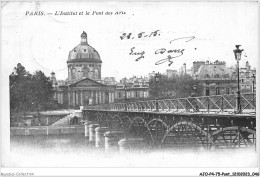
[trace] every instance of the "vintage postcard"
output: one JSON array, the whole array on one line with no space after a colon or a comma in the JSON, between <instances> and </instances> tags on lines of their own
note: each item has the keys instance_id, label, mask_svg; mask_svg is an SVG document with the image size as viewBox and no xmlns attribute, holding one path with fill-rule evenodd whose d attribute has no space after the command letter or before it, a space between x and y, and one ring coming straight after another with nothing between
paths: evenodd
<instances>
[{"instance_id":1,"label":"vintage postcard","mask_svg":"<svg viewBox=\"0 0 260 177\"><path fill-rule=\"evenodd\" d=\"M111 176L259 176L259 131L257 123L258 108L257 104L259 57L259 1L219 2L210 1L198 2L109 2L60 1L54 2L42 1L29 1L17 2L1 1L1 89L2 93L1 106L2 149L1 176Z\"/></svg>"}]
</instances>

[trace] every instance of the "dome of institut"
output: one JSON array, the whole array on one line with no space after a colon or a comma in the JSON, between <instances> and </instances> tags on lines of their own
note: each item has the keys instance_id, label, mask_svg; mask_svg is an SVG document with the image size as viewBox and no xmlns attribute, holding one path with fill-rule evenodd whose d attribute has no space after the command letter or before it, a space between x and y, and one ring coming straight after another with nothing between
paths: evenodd
<instances>
[{"instance_id":1,"label":"dome of institut","mask_svg":"<svg viewBox=\"0 0 260 177\"><path fill-rule=\"evenodd\" d=\"M101 59L100 58L99 54L93 47L88 44L87 38L87 34L84 30L83 32L80 37L81 37L81 43L72 49L69 53L68 59L67 63L74 63L83 62L98 63L102 63Z\"/></svg>"}]
</instances>

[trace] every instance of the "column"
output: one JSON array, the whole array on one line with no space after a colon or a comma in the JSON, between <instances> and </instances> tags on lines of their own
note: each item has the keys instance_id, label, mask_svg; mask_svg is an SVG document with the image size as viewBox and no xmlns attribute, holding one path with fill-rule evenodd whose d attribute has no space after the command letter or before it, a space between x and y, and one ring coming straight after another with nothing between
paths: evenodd
<instances>
[{"instance_id":1,"label":"column","mask_svg":"<svg viewBox=\"0 0 260 177\"><path fill-rule=\"evenodd\" d=\"M71 105L70 100L70 91L68 91L68 105L70 106Z\"/></svg>"},{"instance_id":2,"label":"column","mask_svg":"<svg viewBox=\"0 0 260 177\"><path fill-rule=\"evenodd\" d=\"M57 93L57 98L59 104L60 102L59 97L59 93Z\"/></svg>"},{"instance_id":3,"label":"column","mask_svg":"<svg viewBox=\"0 0 260 177\"><path fill-rule=\"evenodd\" d=\"M96 104L100 103L98 102L99 96L98 94L100 93L97 91L96 92Z\"/></svg>"},{"instance_id":4,"label":"column","mask_svg":"<svg viewBox=\"0 0 260 177\"><path fill-rule=\"evenodd\" d=\"M79 97L78 91L75 91L76 97L76 105L80 104L79 103L78 95Z\"/></svg>"},{"instance_id":5,"label":"column","mask_svg":"<svg viewBox=\"0 0 260 177\"><path fill-rule=\"evenodd\" d=\"M98 100L99 104L102 104L101 97L101 93L102 92L98 91Z\"/></svg>"},{"instance_id":6,"label":"column","mask_svg":"<svg viewBox=\"0 0 260 177\"><path fill-rule=\"evenodd\" d=\"M81 106L83 106L83 90L81 90L80 101L81 99Z\"/></svg>"},{"instance_id":7,"label":"column","mask_svg":"<svg viewBox=\"0 0 260 177\"><path fill-rule=\"evenodd\" d=\"M90 104L93 105L93 90L90 90L90 96L91 100Z\"/></svg>"},{"instance_id":8,"label":"column","mask_svg":"<svg viewBox=\"0 0 260 177\"><path fill-rule=\"evenodd\" d=\"M100 91L100 103L103 104L103 91Z\"/></svg>"},{"instance_id":9,"label":"column","mask_svg":"<svg viewBox=\"0 0 260 177\"><path fill-rule=\"evenodd\" d=\"M111 93L109 91L108 95L109 93L109 103L111 103Z\"/></svg>"},{"instance_id":10,"label":"column","mask_svg":"<svg viewBox=\"0 0 260 177\"><path fill-rule=\"evenodd\" d=\"M115 92L113 92L112 95L112 103L114 103L115 96Z\"/></svg>"},{"instance_id":11,"label":"column","mask_svg":"<svg viewBox=\"0 0 260 177\"><path fill-rule=\"evenodd\" d=\"M73 106L75 106L75 92L74 90L72 96L73 94Z\"/></svg>"},{"instance_id":12,"label":"column","mask_svg":"<svg viewBox=\"0 0 260 177\"><path fill-rule=\"evenodd\" d=\"M92 90L92 98L93 104L96 104L96 100L95 95L96 97L95 92L95 90Z\"/></svg>"},{"instance_id":13,"label":"column","mask_svg":"<svg viewBox=\"0 0 260 177\"><path fill-rule=\"evenodd\" d=\"M102 92L103 96L103 103L105 103L105 91Z\"/></svg>"},{"instance_id":14,"label":"column","mask_svg":"<svg viewBox=\"0 0 260 177\"><path fill-rule=\"evenodd\" d=\"M61 98L61 104L63 104L63 94L62 92L60 96Z\"/></svg>"}]
</instances>

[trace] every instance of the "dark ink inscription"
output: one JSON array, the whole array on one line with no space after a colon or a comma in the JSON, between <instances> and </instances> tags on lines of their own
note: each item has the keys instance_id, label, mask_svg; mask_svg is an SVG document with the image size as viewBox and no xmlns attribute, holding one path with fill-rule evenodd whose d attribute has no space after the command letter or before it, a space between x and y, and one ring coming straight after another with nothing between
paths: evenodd
<instances>
[{"instance_id":1,"label":"dark ink inscription","mask_svg":"<svg viewBox=\"0 0 260 177\"><path fill-rule=\"evenodd\" d=\"M157 54L161 55L159 54L165 54L169 53L170 55L167 56L167 58L162 59L156 62L155 65L159 65L164 63L168 61L169 62L168 65L169 67L173 63L172 59L175 58L182 56L184 53L185 49L169 49L161 48L155 51L156 56ZM171 44L175 41L180 40L185 40L183 41L188 42L196 38L194 37L196 36L192 36L188 37L183 37L174 39L170 41L170 45Z\"/></svg>"},{"instance_id":2,"label":"dark ink inscription","mask_svg":"<svg viewBox=\"0 0 260 177\"><path fill-rule=\"evenodd\" d=\"M196 38L194 37L196 36L192 36L188 37L183 37L174 39L170 41L170 44L174 41L186 39L185 42L188 42Z\"/></svg>"},{"instance_id":3,"label":"dark ink inscription","mask_svg":"<svg viewBox=\"0 0 260 177\"><path fill-rule=\"evenodd\" d=\"M157 56L163 56L163 59L161 59L156 62L155 61L155 65L158 65L168 62L168 66L171 66L173 63L173 59L181 56L184 55L185 49L186 48L178 47L174 48L173 46L169 48L166 48L162 47L154 51L154 54ZM121 40L128 39L140 39L153 37L160 36L161 33L160 30L156 30L154 31L149 33L143 32L138 33L137 35L132 33L122 33L122 35L120 37ZM196 38L194 37L196 36L189 36L185 37L181 37L170 40L169 43L172 45L176 44L177 41L179 46L182 42L189 42ZM138 51L137 52L136 47L131 47L129 55L139 57L135 59L135 61L139 61L141 59L145 57L145 51ZM197 48L193 48L196 50L197 50Z\"/></svg>"},{"instance_id":4,"label":"dark ink inscription","mask_svg":"<svg viewBox=\"0 0 260 177\"><path fill-rule=\"evenodd\" d=\"M129 55L140 56L134 60L136 61L138 61L143 58L144 58L145 51L137 52L134 51L135 47L133 47L130 49L131 51L129 54Z\"/></svg>"},{"instance_id":5,"label":"dark ink inscription","mask_svg":"<svg viewBox=\"0 0 260 177\"><path fill-rule=\"evenodd\" d=\"M135 37L138 38L148 38L153 37L160 36L160 30L156 30L150 33L142 32L141 32L136 35L132 36L134 34L130 33L123 33L120 37L121 40L126 39L135 39Z\"/></svg>"}]
</instances>

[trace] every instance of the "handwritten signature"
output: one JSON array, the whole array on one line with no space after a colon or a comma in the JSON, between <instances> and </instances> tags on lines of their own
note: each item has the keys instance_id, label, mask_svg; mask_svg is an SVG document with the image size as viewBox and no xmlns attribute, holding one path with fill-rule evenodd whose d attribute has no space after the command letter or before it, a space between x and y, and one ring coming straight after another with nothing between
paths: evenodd
<instances>
[{"instance_id":1,"label":"handwritten signature","mask_svg":"<svg viewBox=\"0 0 260 177\"><path fill-rule=\"evenodd\" d=\"M131 55L140 56L134 60L136 61L138 61L143 58L144 58L145 51L138 52L134 51L135 47L132 47L130 50L132 51L128 54Z\"/></svg>"},{"instance_id":2,"label":"handwritten signature","mask_svg":"<svg viewBox=\"0 0 260 177\"><path fill-rule=\"evenodd\" d=\"M165 58L161 59L156 62L155 65L159 65L164 63L169 61L168 66L171 66L173 63L172 59L177 58L183 55L185 50L184 48L172 49L160 48L156 50L155 50L154 54L157 55L170 54ZM137 56L139 57L135 59L135 61L139 61L140 59L145 58L145 51L136 51L136 48L134 47L133 46L130 50L129 56L130 55ZM196 38L194 37L196 36L191 36L187 37L184 37L176 38L172 40L170 40L169 44L174 44L175 41L178 41L183 40L185 42L189 42Z\"/></svg>"}]
</instances>

